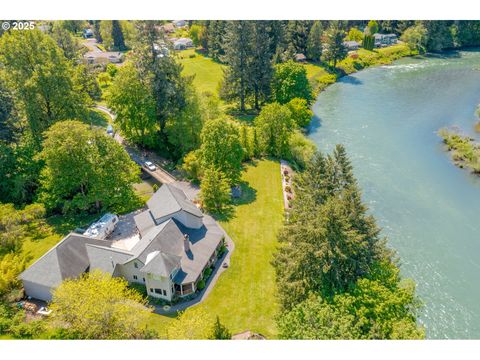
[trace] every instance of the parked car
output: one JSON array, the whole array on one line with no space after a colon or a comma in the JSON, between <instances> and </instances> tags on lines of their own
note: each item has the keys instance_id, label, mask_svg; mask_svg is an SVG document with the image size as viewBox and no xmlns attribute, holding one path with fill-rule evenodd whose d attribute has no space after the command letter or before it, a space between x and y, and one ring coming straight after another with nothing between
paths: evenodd
<instances>
[{"instance_id":1,"label":"parked car","mask_svg":"<svg viewBox=\"0 0 480 360\"><path fill-rule=\"evenodd\" d=\"M155 165L151 162L150 161L146 161L144 164L146 168L147 167L150 171L155 171L157 169Z\"/></svg>"},{"instance_id":2,"label":"parked car","mask_svg":"<svg viewBox=\"0 0 480 360\"><path fill-rule=\"evenodd\" d=\"M114 131L113 126L109 124L107 127L107 131L106 129L107 134L113 137L114 135Z\"/></svg>"}]
</instances>

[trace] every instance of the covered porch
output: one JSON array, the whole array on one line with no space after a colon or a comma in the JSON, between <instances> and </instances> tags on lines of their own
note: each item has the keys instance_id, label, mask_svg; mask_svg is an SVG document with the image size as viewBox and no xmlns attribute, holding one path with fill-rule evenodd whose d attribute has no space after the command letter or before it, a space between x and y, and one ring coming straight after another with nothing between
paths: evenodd
<instances>
[{"instance_id":1,"label":"covered porch","mask_svg":"<svg viewBox=\"0 0 480 360\"><path fill-rule=\"evenodd\" d=\"M175 289L175 295L182 297L193 293L195 292L195 287L194 283L189 283L185 284L180 284L182 285L176 284L174 285Z\"/></svg>"}]
</instances>

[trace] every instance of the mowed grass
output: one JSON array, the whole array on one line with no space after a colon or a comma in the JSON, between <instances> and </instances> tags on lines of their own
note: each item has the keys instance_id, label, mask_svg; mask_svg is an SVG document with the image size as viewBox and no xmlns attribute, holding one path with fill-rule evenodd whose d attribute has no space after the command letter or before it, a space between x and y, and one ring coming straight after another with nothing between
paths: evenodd
<instances>
[{"instance_id":1,"label":"mowed grass","mask_svg":"<svg viewBox=\"0 0 480 360\"><path fill-rule=\"evenodd\" d=\"M205 310L213 317L218 315L223 323L227 326L232 333L236 333L249 330L263 334L268 338L275 338L277 333L274 318L277 312L275 273L271 263L277 244L277 234L283 223L284 215L283 211L280 166L278 162L269 160L264 160L253 164L247 165L242 177L243 181L247 182L250 189L243 194L248 200L240 201L240 205L235 206L234 216L229 220L220 222L222 226L235 243L235 249L232 255L230 267L223 273L207 298L204 302L196 306ZM152 315L150 325L161 333L172 319L159 315Z\"/></svg>"},{"instance_id":2,"label":"mowed grass","mask_svg":"<svg viewBox=\"0 0 480 360\"><path fill-rule=\"evenodd\" d=\"M210 58L208 58L197 52L193 49L188 49L183 51L178 52L179 59L179 63L183 65L183 75L189 76L194 75L193 83L199 93L208 92L214 94L218 94L218 89L220 82L223 78L223 70L224 66L216 62Z\"/></svg>"}]
</instances>

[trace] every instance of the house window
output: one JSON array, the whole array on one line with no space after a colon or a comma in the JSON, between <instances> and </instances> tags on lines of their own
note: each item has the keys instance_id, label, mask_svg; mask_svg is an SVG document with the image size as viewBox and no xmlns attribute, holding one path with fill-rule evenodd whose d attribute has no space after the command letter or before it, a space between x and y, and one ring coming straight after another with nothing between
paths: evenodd
<instances>
[{"instance_id":1,"label":"house window","mask_svg":"<svg viewBox=\"0 0 480 360\"><path fill-rule=\"evenodd\" d=\"M163 290L163 295L166 296L167 295L166 290Z\"/></svg>"},{"instance_id":2,"label":"house window","mask_svg":"<svg viewBox=\"0 0 480 360\"><path fill-rule=\"evenodd\" d=\"M153 288L150 288L150 292L153 293Z\"/></svg>"},{"instance_id":3,"label":"house window","mask_svg":"<svg viewBox=\"0 0 480 360\"><path fill-rule=\"evenodd\" d=\"M135 261L134 263L134 267L137 268L138 268L138 265Z\"/></svg>"},{"instance_id":4,"label":"house window","mask_svg":"<svg viewBox=\"0 0 480 360\"><path fill-rule=\"evenodd\" d=\"M138 279L137 275L133 275L133 279L136 280Z\"/></svg>"},{"instance_id":5,"label":"house window","mask_svg":"<svg viewBox=\"0 0 480 360\"><path fill-rule=\"evenodd\" d=\"M145 278L143 278L143 282L145 282Z\"/></svg>"},{"instance_id":6,"label":"house window","mask_svg":"<svg viewBox=\"0 0 480 360\"><path fill-rule=\"evenodd\" d=\"M156 289L158 288L154 289L154 292L158 294L162 295L162 289Z\"/></svg>"}]
</instances>

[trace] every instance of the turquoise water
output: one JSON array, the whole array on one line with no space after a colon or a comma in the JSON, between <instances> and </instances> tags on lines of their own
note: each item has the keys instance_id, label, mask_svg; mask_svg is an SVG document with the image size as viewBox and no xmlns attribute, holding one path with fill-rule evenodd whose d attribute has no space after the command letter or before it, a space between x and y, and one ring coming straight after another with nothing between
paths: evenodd
<instances>
[{"instance_id":1,"label":"turquoise water","mask_svg":"<svg viewBox=\"0 0 480 360\"><path fill-rule=\"evenodd\" d=\"M336 143L344 144L353 162L355 173L363 190L364 199L388 238L390 246L397 250L401 258L402 273L416 281L418 293L425 303L420 320L426 326L428 338L480 338L480 179L454 166L435 132L441 127L455 125L477 138L473 130L475 108L480 101L480 52L457 52L425 59L403 59L391 65L368 69L344 78L320 94L314 107L315 118L312 122L310 137L322 151L331 151Z\"/></svg>"}]
</instances>

